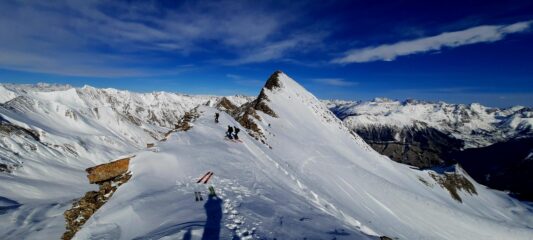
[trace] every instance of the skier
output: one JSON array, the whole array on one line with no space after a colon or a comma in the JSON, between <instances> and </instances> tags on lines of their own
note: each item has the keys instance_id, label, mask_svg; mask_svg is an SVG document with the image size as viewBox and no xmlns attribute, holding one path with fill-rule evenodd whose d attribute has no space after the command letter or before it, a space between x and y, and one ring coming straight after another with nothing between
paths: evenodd
<instances>
[{"instance_id":1,"label":"skier","mask_svg":"<svg viewBox=\"0 0 533 240\"><path fill-rule=\"evenodd\" d=\"M234 134L234 138L235 140L239 140L238 135L238 134L240 131L240 129L236 126L234 126L235 131Z\"/></svg>"},{"instance_id":2,"label":"skier","mask_svg":"<svg viewBox=\"0 0 533 240\"><path fill-rule=\"evenodd\" d=\"M232 135L233 131L233 128L232 127L228 125L228 129L226 133L226 137L230 138L228 139L233 139Z\"/></svg>"},{"instance_id":3,"label":"skier","mask_svg":"<svg viewBox=\"0 0 533 240\"><path fill-rule=\"evenodd\" d=\"M217 111L215 114L215 123L219 123L219 114Z\"/></svg>"}]
</instances>

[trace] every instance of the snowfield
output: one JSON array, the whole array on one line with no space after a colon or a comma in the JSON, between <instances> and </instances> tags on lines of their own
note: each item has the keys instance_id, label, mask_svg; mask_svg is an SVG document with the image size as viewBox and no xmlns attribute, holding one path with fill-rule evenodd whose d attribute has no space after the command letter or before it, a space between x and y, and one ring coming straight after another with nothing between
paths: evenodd
<instances>
[{"instance_id":1,"label":"snowfield","mask_svg":"<svg viewBox=\"0 0 533 240\"><path fill-rule=\"evenodd\" d=\"M200 239L209 234L219 235L220 239L367 239L376 239L380 236L401 239L533 239L533 209L501 192L488 189L476 183L458 167L454 173L470 181L477 193L456 190L463 202L453 198L448 190L433 177L439 173L429 170L421 171L393 161L371 149L360 137L350 131L325 105L284 73L277 73L280 88L263 89L268 105L278 116L274 118L258 110L261 120L255 120L266 139L264 144L242 131L240 135L241 143L223 139L228 125L244 128L229 115L212 107L212 100L197 108L199 115L188 132L173 132L166 141L158 142L154 149L143 149L142 145L155 139L140 129L157 132L156 124L148 124L150 117L140 117L140 126L118 118L112 107L98 111L101 118L89 118L90 113L81 111L93 108L79 91L67 90L60 94L31 95L31 100L45 103L43 108L30 107L40 103L24 103L26 112L11 110L9 101L0 108L2 118L25 127L45 131L57 145L76 142L87 147L76 157L65 157L59 153L48 152L47 148L36 143L39 159L30 154L19 169L10 174L0 173L0 235L5 239L57 239L64 231L63 211L69 208L73 200L92 188L85 179L84 168L126 154L135 154L130 163L131 179L117 190L107 203L90 218L76 235L74 239ZM197 184L196 180L208 171L213 171L214 175L208 184ZM77 121L65 119L67 109L76 112ZM207 197L207 186L213 186L218 197ZM197 190L203 193L204 201L195 201L194 194ZM220 123L214 123L214 112L220 112ZM103 136L117 145L101 143ZM4 145L11 141L11 137L3 137Z\"/></svg>"}]
</instances>

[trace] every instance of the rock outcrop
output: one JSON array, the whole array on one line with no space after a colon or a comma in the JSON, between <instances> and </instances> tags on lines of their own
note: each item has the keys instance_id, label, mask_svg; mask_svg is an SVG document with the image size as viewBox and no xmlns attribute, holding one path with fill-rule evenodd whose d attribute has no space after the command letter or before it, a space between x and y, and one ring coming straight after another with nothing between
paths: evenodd
<instances>
[{"instance_id":1,"label":"rock outcrop","mask_svg":"<svg viewBox=\"0 0 533 240\"><path fill-rule=\"evenodd\" d=\"M491 188L509 191L513 196L524 200L533 201L533 178L530 176L533 171L533 137L527 137L494 144L488 147L468 149L456 153L455 157L464 169L478 182Z\"/></svg>"},{"instance_id":2,"label":"rock outcrop","mask_svg":"<svg viewBox=\"0 0 533 240\"><path fill-rule=\"evenodd\" d=\"M75 234L79 231L85 222L101 207L107 202L118 188L120 186L128 181L131 177L131 175L128 171L129 161L132 157L118 160L86 169L90 183L96 183L100 186L98 191L89 191L81 198L74 202L71 209L65 211L64 215L66 222L66 231L61 238L64 240L68 240L73 238Z\"/></svg>"},{"instance_id":3,"label":"rock outcrop","mask_svg":"<svg viewBox=\"0 0 533 240\"><path fill-rule=\"evenodd\" d=\"M99 165L86 169L88 179L90 183L97 183L106 181L114 178L127 172L129 164L130 159L135 156L121 159L112 162Z\"/></svg>"},{"instance_id":4,"label":"rock outcrop","mask_svg":"<svg viewBox=\"0 0 533 240\"><path fill-rule=\"evenodd\" d=\"M417 123L413 126L397 128L390 126L383 126L379 125L363 127L356 129L356 133L364 139L372 148L398 162L407 164L421 168L429 168L439 166L449 166L456 163L452 155L463 147L463 141L455 138L431 127L427 126L423 123Z\"/></svg>"},{"instance_id":5,"label":"rock outcrop","mask_svg":"<svg viewBox=\"0 0 533 240\"><path fill-rule=\"evenodd\" d=\"M250 102L244 104L239 107L237 107L224 98L216 105L219 110L226 112L235 118L242 126L246 128L249 135L266 144L266 138L263 131L255 121L262 121L261 117L258 113L258 111L262 112L272 117L278 117L276 113L268 106L269 99L265 92L266 90L273 91L282 87L279 76L282 72L280 71L275 71L269 78L256 99Z\"/></svg>"},{"instance_id":6,"label":"rock outcrop","mask_svg":"<svg viewBox=\"0 0 533 240\"><path fill-rule=\"evenodd\" d=\"M473 184L463 174L458 168L461 168L456 165L454 171L450 171L446 170L438 174L434 173L430 173L430 176L442 187L448 190L452 198L459 202L463 202L458 192L461 191L468 193L471 195L478 194Z\"/></svg>"}]
</instances>

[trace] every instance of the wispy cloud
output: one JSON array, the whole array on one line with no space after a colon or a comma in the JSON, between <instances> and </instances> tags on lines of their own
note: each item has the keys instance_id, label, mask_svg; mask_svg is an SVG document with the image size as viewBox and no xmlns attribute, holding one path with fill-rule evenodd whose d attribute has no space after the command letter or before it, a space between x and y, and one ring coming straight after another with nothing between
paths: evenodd
<instances>
[{"instance_id":1,"label":"wispy cloud","mask_svg":"<svg viewBox=\"0 0 533 240\"><path fill-rule=\"evenodd\" d=\"M358 82L354 82L345 80L341 78L317 78L312 80L315 82L321 84L338 87L345 87L358 85Z\"/></svg>"},{"instance_id":2,"label":"wispy cloud","mask_svg":"<svg viewBox=\"0 0 533 240\"><path fill-rule=\"evenodd\" d=\"M310 34L304 33L292 35L280 40L274 40L264 44L261 46L252 48L242 51L236 59L225 60L218 60L217 62L227 65L239 65L244 64L265 62L273 60L282 60L287 53L297 51L303 52L314 46L319 45L327 34L323 32L321 33L316 33Z\"/></svg>"},{"instance_id":3,"label":"wispy cloud","mask_svg":"<svg viewBox=\"0 0 533 240\"><path fill-rule=\"evenodd\" d=\"M523 32L529 28L533 21L525 21L507 25L492 25L473 27L465 30L453 32L447 32L434 36L399 42L392 44L386 44L364 48L351 50L345 53L343 57L334 59L332 62L341 64L377 61L391 61L396 59L396 57L433 51L437 51L443 48L452 48L472 44L484 42L493 42L501 40L509 34Z\"/></svg>"},{"instance_id":4,"label":"wispy cloud","mask_svg":"<svg viewBox=\"0 0 533 240\"><path fill-rule=\"evenodd\" d=\"M152 1L129 4L121 2L72 0L51 2L43 1L0 1L0 68L16 70L79 76L141 76L155 74L162 72L181 72L181 68L176 70L168 63L185 64L190 60L196 62L211 62L217 60L223 56L228 58L227 62L235 65L268 61L284 58L290 52L303 51L305 46L315 42L305 31L286 35L287 25L297 20L297 14L293 14L290 8L274 8L266 4L236 1L196 2L180 2L171 8Z\"/></svg>"}]
</instances>

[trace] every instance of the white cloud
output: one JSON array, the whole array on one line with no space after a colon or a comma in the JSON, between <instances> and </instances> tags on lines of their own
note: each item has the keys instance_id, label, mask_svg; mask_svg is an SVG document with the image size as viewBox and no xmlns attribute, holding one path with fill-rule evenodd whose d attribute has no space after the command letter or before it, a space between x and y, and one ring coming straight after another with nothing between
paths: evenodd
<instances>
[{"instance_id":1,"label":"white cloud","mask_svg":"<svg viewBox=\"0 0 533 240\"><path fill-rule=\"evenodd\" d=\"M508 34L517 33L525 31L529 28L533 21L525 21L507 25L492 25L475 27L460 31L452 32L447 32L434 36L399 42L392 44L386 44L347 51L344 56L333 60L332 62L341 64L377 61L391 61L400 56L415 54L432 51L437 51L443 48L452 48L464 45L486 42L493 42L501 40Z\"/></svg>"},{"instance_id":2,"label":"white cloud","mask_svg":"<svg viewBox=\"0 0 533 240\"><path fill-rule=\"evenodd\" d=\"M234 80L238 80L242 79L242 76L234 74L226 74L226 77Z\"/></svg>"},{"instance_id":3,"label":"white cloud","mask_svg":"<svg viewBox=\"0 0 533 240\"><path fill-rule=\"evenodd\" d=\"M217 61L220 63L227 65L239 65L244 64L266 62L268 61L282 59L288 52L295 51L299 51L303 52L311 46L315 46L321 43L321 42L327 34L321 32L310 34L297 34L289 36L283 39L266 43L261 46L252 48L241 52L239 57L236 59Z\"/></svg>"},{"instance_id":4,"label":"white cloud","mask_svg":"<svg viewBox=\"0 0 533 240\"><path fill-rule=\"evenodd\" d=\"M345 80L341 78L316 78L318 79L313 79L314 82L327 85L338 87L345 87L358 85L358 83Z\"/></svg>"}]
</instances>

